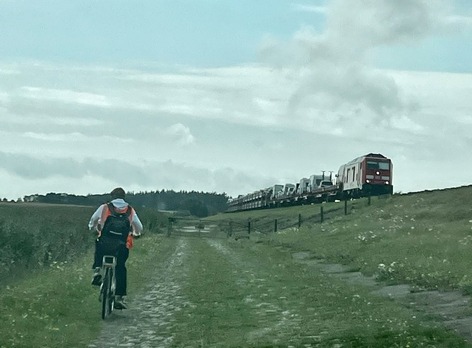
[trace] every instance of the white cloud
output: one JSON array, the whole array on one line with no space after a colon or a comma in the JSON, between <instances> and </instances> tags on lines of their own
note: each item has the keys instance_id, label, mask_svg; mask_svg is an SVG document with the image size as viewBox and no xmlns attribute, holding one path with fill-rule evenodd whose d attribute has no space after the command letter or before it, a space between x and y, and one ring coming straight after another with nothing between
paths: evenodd
<instances>
[{"instance_id":1,"label":"white cloud","mask_svg":"<svg viewBox=\"0 0 472 348\"><path fill-rule=\"evenodd\" d=\"M0 137L2 144L0 155L0 180L9 183L0 195L19 196L36 192L65 191L73 193L106 192L115 185L122 185L131 190L180 189L225 192L235 195L248 192L280 182L293 182L322 170L336 170L343 163L368 152L381 152L394 160L396 190L404 191L470 181L468 174L472 168L464 168L446 181L436 177L449 165L464 163L460 152L472 145L469 127L472 122L472 75L443 73L379 70L370 65L370 56L375 49L393 44L412 43L445 29L468 26L468 17L454 17L442 1L410 0L362 0L358 2L336 0L327 8L298 4L293 7L300 11L326 12L327 29L321 33L308 26L302 27L287 42L270 37L261 45L261 63L217 68L185 68L163 73L149 66L134 69L113 67L56 65L49 63L20 63L0 66ZM424 173L421 179L411 173Z\"/></svg>"},{"instance_id":2,"label":"white cloud","mask_svg":"<svg viewBox=\"0 0 472 348\"><path fill-rule=\"evenodd\" d=\"M313 5L301 4L295 4L294 3L293 8L295 11L308 12L321 14L325 15L327 11L327 8L324 6Z\"/></svg>"},{"instance_id":3,"label":"white cloud","mask_svg":"<svg viewBox=\"0 0 472 348\"><path fill-rule=\"evenodd\" d=\"M57 101L67 103L73 103L82 104L101 107L109 107L112 105L105 95L99 95L91 93L74 91L72 90L64 90L33 87L26 86L22 88L22 96L26 98L53 101Z\"/></svg>"},{"instance_id":4,"label":"white cloud","mask_svg":"<svg viewBox=\"0 0 472 348\"><path fill-rule=\"evenodd\" d=\"M443 18L443 20L446 26L452 26L462 28L468 28L468 29L472 28L472 16L455 15L451 15Z\"/></svg>"},{"instance_id":5,"label":"white cloud","mask_svg":"<svg viewBox=\"0 0 472 348\"><path fill-rule=\"evenodd\" d=\"M171 137L172 138L176 140L179 145L188 145L194 143L195 139L191 132L189 128L180 123L177 123L167 128L166 133L170 135Z\"/></svg>"}]
</instances>

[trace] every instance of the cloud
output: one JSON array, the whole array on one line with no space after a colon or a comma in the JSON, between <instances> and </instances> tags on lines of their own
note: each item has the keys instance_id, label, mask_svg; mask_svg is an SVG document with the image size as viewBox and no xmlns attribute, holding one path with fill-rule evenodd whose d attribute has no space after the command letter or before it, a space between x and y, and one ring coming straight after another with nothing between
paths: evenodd
<instances>
[{"instance_id":1,"label":"cloud","mask_svg":"<svg viewBox=\"0 0 472 348\"><path fill-rule=\"evenodd\" d=\"M54 101L68 103L73 103L89 105L99 107L110 107L111 103L107 99L105 96L90 93L74 91L72 90L42 88L27 86L22 87L22 97L33 99L37 99L50 101Z\"/></svg>"},{"instance_id":2,"label":"cloud","mask_svg":"<svg viewBox=\"0 0 472 348\"><path fill-rule=\"evenodd\" d=\"M363 55L366 49L400 42L410 42L423 38L431 33L440 21L442 7L440 1L432 0L399 0L394 2L387 0L364 0L356 2L345 0L335 0L330 8L327 26L327 36L329 41L338 46L344 46L348 49L344 53L351 53L350 58L354 55Z\"/></svg>"},{"instance_id":3,"label":"cloud","mask_svg":"<svg viewBox=\"0 0 472 348\"><path fill-rule=\"evenodd\" d=\"M442 73L381 70L372 65L372 57L377 49L394 45L415 44L432 35L445 35L454 28L467 28L468 16L454 17L442 1L336 0L325 7L326 27L322 33L305 24L286 41L271 36L261 43L259 63L215 68L174 67L167 71L147 65L136 67L69 65L35 62L0 64L0 113L2 148L0 154L0 171L13 198L23 194L62 190L73 193L106 192L113 186L123 185L129 190L181 189L228 192L232 195L249 192L278 183L293 182L322 170L337 170L339 165L367 152L380 152L394 159L399 190L408 191L420 185L413 173L422 173L436 184L435 174L462 161L459 153L472 145L468 127L471 123L472 75ZM321 8L298 4L294 10L320 12ZM467 174L470 170L454 173L456 182L469 180Z\"/></svg>"},{"instance_id":4,"label":"cloud","mask_svg":"<svg viewBox=\"0 0 472 348\"><path fill-rule=\"evenodd\" d=\"M133 164L125 160L114 159L100 160L89 158L78 160L70 158L38 158L33 156L0 152L0 173L30 189L26 194L54 192L65 192L79 194L106 192L109 188L117 185L126 187L128 191L172 189L177 191L182 190L199 190L207 192L238 192L242 189L248 189L262 185L267 178L263 179L256 175L251 175L229 168L223 168L215 170L176 162L169 160L162 162L149 161ZM62 184L69 183L60 191L56 185L58 181ZM18 190L12 190L12 196L18 196ZM9 191L5 189L1 192Z\"/></svg>"},{"instance_id":5,"label":"cloud","mask_svg":"<svg viewBox=\"0 0 472 348\"><path fill-rule=\"evenodd\" d=\"M375 49L395 44L416 42L442 30L451 10L440 1L418 0L413 1L365 0L354 2L347 0L335 0L327 8L327 22L325 32L319 33L309 26L303 27L294 34L291 40L287 41L268 39L262 44L260 52L261 59L272 66L285 76L291 76L292 88L285 89L289 95L286 111L287 117L300 119L314 125L313 129L324 131L327 127L317 125L330 125L331 133L345 135L355 130L361 132L362 128L377 132L385 131L392 127L414 133L421 132L422 126L413 121L420 110L421 106L414 92L410 93L397 83L394 76L372 66L370 59Z\"/></svg>"},{"instance_id":6,"label":"cloud","mask_svg":"<svg viewBox=\"0 0 472 348\"><path fill-rule=\"evenodd\" d=\"M292 6L295 11L305 12L321 14L326 14L327 10L328 9L324 6L313 5L299 4L293 4Z\"/></svg>"},{"instance_id":7,"label":"cloud","mask_svg":"<svg viewBox=\"0 0 472 348\"><path fill-rule=\"evenodd\" d=\"M193 143L195 139L194 137L191 133L189 128L180 123L176 123L178 124L174 124L166 129L166 133L171 136L171 138L175 139L179 145L188 145Z\"/></svg>"}]
</instances>

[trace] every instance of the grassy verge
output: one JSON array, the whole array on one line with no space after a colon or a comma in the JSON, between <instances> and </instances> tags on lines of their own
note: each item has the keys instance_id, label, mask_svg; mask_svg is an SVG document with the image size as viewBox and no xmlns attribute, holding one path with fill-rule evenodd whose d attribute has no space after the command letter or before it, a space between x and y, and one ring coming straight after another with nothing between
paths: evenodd
<instances>
[{"instance_id":1,"label":"grassy verge","mask_svg":"<svg viewBox=\"0 0 472 348\"><path fill-rule=\"evenodd\" d=\"M70 262L86 253L93 237L87 230L88 219L93 212L93 208L89 207L41 204L0 203L0 252L0 278L3 284L19 279L23 275L35 272L42 268L54 267L57 263Z\"/></svg>"},{"instance_id":2,"label":"grassy verge","mask_svg":"<svg viewBox=\"0 0 472 348\"><path fill-rule=\"evenodd\" d=\"M472 227L472 186L439 191L425 192L407 195L395 195L387 199L372 198L370 206L366 198L348 203L348 215L344 215L343 203L331 203L323 205L327 218L323 223L312 221L297 228L282 229L277 233L271 233L270 228L263 231L267 233L266 237L253 233L273 245L280 245L297 250L311 251L318 258L331 262L349 265L367 275L375 275L378 279L394 283L409 283L425 289L459 289L468 294L472 293ZM224 214L210 218L222 226L228 225L229 219L242 223L250 218L261 226L272 226L274 219L294 219L297 215L308 216L320 210L319 205L232 214Z\"/></svg>"},{"instance_id":3,"label":"grassy verge","mask_svg":"<svg viewBox=\"0 0 472 348\"><path fill-rule=\"evenodd\" d=\"M193 305L176 314L180 328L174 338L175 347L301 347L306 346L331 347L468 347L464 340L417 313L387 299L374 296L361 286L353 286L320 273L309 267L294 262L289 254L267 245L250 241L223 243L217 244L203 240L193 239L188 274L188 285L184 290L185 296Z\"/></svg>"},{"instance_id":4,"label":"grassy verge","mask_svg":"<svg viewBox=\"0 0 472 348\"><path fill-rule=\"evenodd\" d=\"M90 285L92 253L88 254L78 259L73 263L64 262L52 264L48 269L44 269L32 274L27 278L5 287L0 290L0 347L4 348L17 347L85 347L98 333L101 328L100 308L98 300L98 291ZM147 275L152 273L154 253L159 251L161 236L150 234L136 241L128 262L129 281L129 293L134 294L145 284Z\"/></svg>"}]
</instances>

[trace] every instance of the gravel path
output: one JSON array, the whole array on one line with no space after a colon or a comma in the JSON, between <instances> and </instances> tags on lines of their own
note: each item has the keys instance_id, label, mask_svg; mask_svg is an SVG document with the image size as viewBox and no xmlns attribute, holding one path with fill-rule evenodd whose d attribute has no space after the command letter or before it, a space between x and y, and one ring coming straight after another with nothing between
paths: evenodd
<instances>
[{"instance_id":1,"label":"gravel path","mask_svg":"<svg viewBox=\"0 0 472 348\"><path fill-rule=\"evenodd\" d=\"M258 254L251 254L241 245L235 244L229 245L225 239L179 237L173 239L167 254L156 260L155 270L147 288L142 289L141 293L131 297L128 310L116 311L103 324L101 335L87 347L91 348L122 347L186 347L203 346L204 340L214 336L206 336L201 332L194 332L182 338L182 333L192 331L193 309L208 305L194 295L192 302L183 295L183 290L196 287L188 281L192 272L200 272L196 265L201 265L203 271L210 266L207 256L213 253L213 260L219 260L218 266L227 264L232 266L225 271L224 285L220 284L220 291L231 289L236 292L229 297L229 304L217 302L210 296L206 297L202 295L203 301L213 301L209 316L221 311L225 306L232 305L237 293L241 294L240 300L234 308L247 311L249 320L254 320L255 324L235 321L237 317L237 311L232 311L234 325L243 325L245 342L255 345L259 342L271 342L275 345L284 344L295 347L301 342L308 342L305 347L315 346L329 331L317 333L298 329L309 320L319 320L317 312L321 304L312 303L302 296L303 288L292 289L284 280L292 278L290 273L286 278L278 278L283 272L283 265L272 264L270 260L258 259ZM340 265L328 265L317 262L312 259L309 252L292 253L293 261L313 267L332 277L338 278L349 284L361 285L370 289L371 294L378 296L386 296L405 305L437 316L446 326L455 330L472 343L472 318L468 299L456 293L427 292L415 293L406 285L385 287L357 272L348 272ZM185 320L189 319L187 323L177 321L178 315ZM218 319L224 322L230 318L222 316ZM212 278L214 273L208 272L207 279ZM208 326L213 323L210 319Z\"/></svg>"},{"instance_id":2,"label":"gravel path","mask_svg":"<svg viewBox=\"0 0 472 348\"><path fill-rule=\"evenodd\" d=\"M143 291L143 295L135 296L128 304L129 309L122 311L114 311L110 317L104 322L102 333L97 340L87 347L93 348L118 347L140 347L145 348L172 347L173 338L174 314L186 306L192 306L180 293L181 285L185 278L185 259L187 255L188 241L182 238L178 240L176 247L172 255L163 262L156 265L156 270L149 287Z\"/></svg>"}]
</instances>

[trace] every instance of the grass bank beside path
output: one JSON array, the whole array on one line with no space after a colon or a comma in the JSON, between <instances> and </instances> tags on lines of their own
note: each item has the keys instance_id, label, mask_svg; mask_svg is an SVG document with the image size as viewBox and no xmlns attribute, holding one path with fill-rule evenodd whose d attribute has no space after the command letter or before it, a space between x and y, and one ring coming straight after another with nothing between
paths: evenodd
<instances>
[{"instance_id":1,"label":"grass bank beside path","mask_svg":"<svg viewBox=\"0 0 472 348\"><path fill-rule=\"evenodd\" d=\"M28 278L8 286L0 288L0 348L23 347L27 348L36 347L45 347L50 348L61 347L86 347L89 342L98 335L102 325L101 312L97 288L91 286L91 272L92 252L72 263L64 263L54 264L50 268L33 273ZM148 279L147 275L152 273L155 255L158 255L162 237L158 235L149 234L135 241L135 246L131 251L128 263L128 280L130 297L136 294Z\"/></svg>"},{"instance_id":2,"label":"grass bank beside path","mask_svg":"<svg viewBox=\"0 0 472 348\"><path fill-rule=\"evenodd\" d=\"M303 222L301 228L297 227L282 229L273 234L274 219L296 221L299 214L303 217L319 213L320 205L290 207L219 215L206 220L226 228L231 220L233 226L244 225L250 217L252 222L253 231L251 235L267 242L274 246L278 245L290 248L295 251L309 251L318 259L331 263L341 263L370 276L374 275L378 279L394 284L411 284L419 289L440 290L460 290L465 294L472 294L472 186L424 192L405 195L394 195L389 198L372 197L370 206L366 198L347 202L348 214L344 216L344 202L323 204L325 216L324 222L320 223L318 218ZM258 230L258 225L266 228Z\"/></svg>"},{"instance_id":3,"label":"grass bank beside path","mask_svg":"<svg viewBox=\"0 0 472 348\"><path fill-rule=\"evenodd\" d=\"M255 243L251 240L215 239L193 238L187 265L188 282L184 290L185 297L191 304L176 314L178 326L173 341L175 347L468 347L464 340L413 310L401 306L388 299L372 295L367 289L334 279L308 266L297 263L292 259L291 254L262 243Z\"/></svg>"},{"instance_id":4,"label":"grass bank beside path","mask_svg":"<svg viewBox=\"0 0 472 348\"><path fill-rule=\"evenodd\" d=\"M266 240L273 245L282 245L291 249L309 251L317 258L333 263L348 265L353 269L391 284L411 284L421 290L460 290L465 294L472 294L472 187L464 187L454 189L397 196L386 199L373 198L369 207L366 200L359 200L349 215L338 215L320 224L315 224L298 229L286 230L276 234L267 235Z\"/></svg>"}]
</instances>

